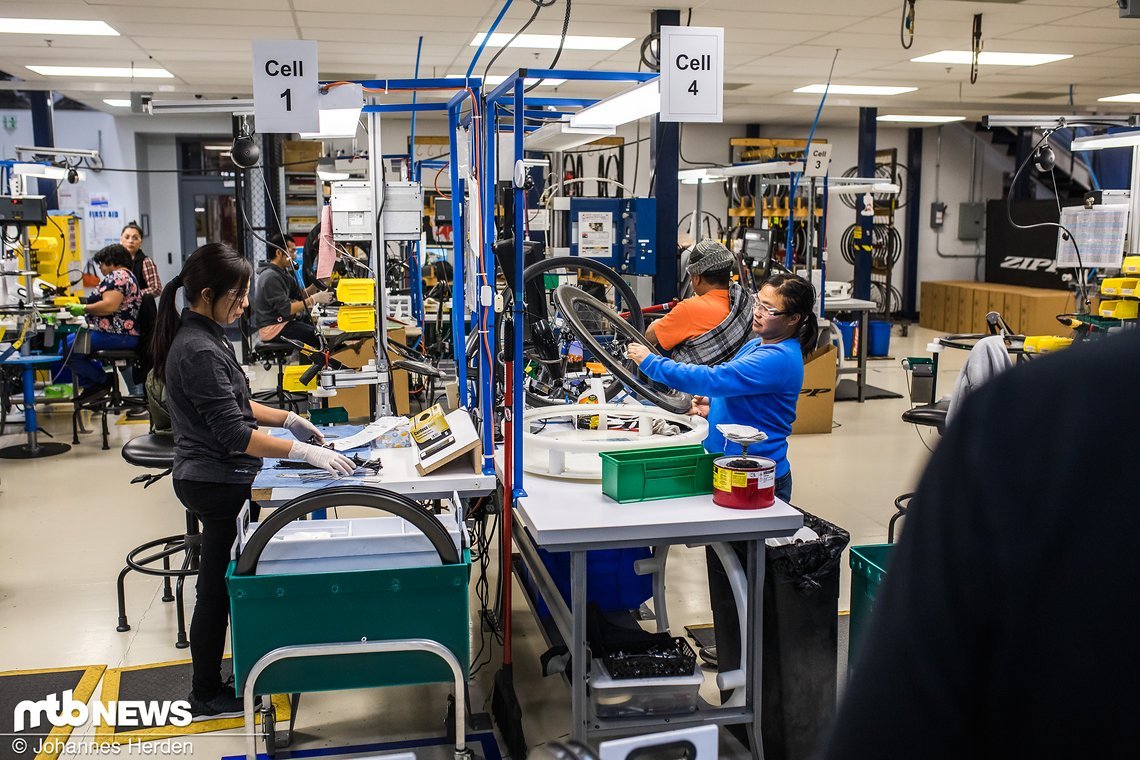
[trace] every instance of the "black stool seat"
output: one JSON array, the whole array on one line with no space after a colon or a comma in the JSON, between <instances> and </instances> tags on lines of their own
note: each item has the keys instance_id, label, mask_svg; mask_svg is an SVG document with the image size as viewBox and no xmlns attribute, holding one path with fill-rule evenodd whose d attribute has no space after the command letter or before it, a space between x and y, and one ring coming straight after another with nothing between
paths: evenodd
<instances>
[{"instance_id":1,"label":"black stool seat","mask_svg":"<svg viewBox=\"0 0 1140 760\"><path fill-rule=\"evenodd\" d=\"M945 427L947 414L949 407L949 400L943 400L930 404L922 405L905 411L902 415L902 421L913 424L934 427L941 433Z\"/></svg>"},{"instance_id":2,"label":"black stool seat","mask_svg":"<svg viewBox=\"0 0 1140 760\"><path fill-rule=\"evenodd\" d=\"M97 359L112 361L132 361L139 358L141 353L136 349L107 349L93 352L92 356Z\"/></svg>"},{"instance_id":3,"label":"black stool seat","mask_svg":"<svg viewBox=\"0 0 1140 760\"><path fill-rule=\"evenodd\" d=\"M140 467L158 469L168 469L173 467L174 445L172 436L149 434L134 438L125 443L122 448L122 456L129 464Z\"/></svg>"},{"instance_id":4,"label":"black stool seat","mask_svg":"<svg viewBox=\"0 0 1140 760\"><path fill-rule=\"evenodd\" d=\"M288 343L280 341L265 341L256 343L253 350L260 356L271 359L287 357L296 351L295 347Z\"/></svg>"}]
</instances>

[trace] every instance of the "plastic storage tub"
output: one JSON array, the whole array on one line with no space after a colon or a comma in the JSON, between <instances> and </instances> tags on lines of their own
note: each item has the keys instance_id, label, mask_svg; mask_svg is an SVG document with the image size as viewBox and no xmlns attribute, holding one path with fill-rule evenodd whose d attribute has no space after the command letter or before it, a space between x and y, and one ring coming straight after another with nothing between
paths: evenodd
<instances>
[{"instance_id":1,"label":"plastic storage tub","mask_svg":"<svg viewBox=\"0 0 1140 760\"><path fill-rule=\"evenodd\" d=\"M353 570L367 570L424 567L439 564L438 554L423 534L400 517L367 518L297 521L284 526L263 550L258 567L260 573L282 575ZM440 517L456 547L460 549L460 533L453 516L446 514ZM251 523L239 539L241 549L259 523Z\"/></svg>"},{"instance_id":2,"label":"plastic storage tub","mask_svg":"<svg viewBox=\"0 0 1140 760\"><path fill-rule=\"evenodd\" d=\"M317 389L317 377L315 376L306 384L301 382L302 375L312 367L306 363L305 365L291 365L285 366L283 370L282 387L285 391L301 393Z\"/></svg>"},{"instance_id":3,"label":"plastic storage tub","mask_svg":"<svg viewBox=\"0 0 1140 760\"><path fill-rule=\"evenodd\" d=\"M891 332L891 323L888 321L870 321L868 325L868 355L874 357L883 357L889 355Z\"/></svg>"},{"instance_id":4,"label":"plastic storage tub","mask_svg":"<svg viewBox=\"0 0 1140 760\"><path fill-rule=\"evenodd\" d=\"M697 699L703 679L699 664L695 666L693 674L689 676L616 680L611 677L600 660L594 659L592 663L590 678L590 697L597 717L617 717L676 714L694 712L697 707Z\"/></svg>"},{"instance_id":5,"label":"plastic storage tub","mask_svg":"<svg viewBox=\"0 0 1140 760\"><path fill-rule=\"evenodd\" d=\"M336 292L337 300L346 304L359 304L370 305L375 302L375 280L364 278L351 279L339 279Z\"/></svg>"},{"instance_id":6,"label":"plastic storage tub","mask_svg":"<svg viewBox=\"0 0 1140 760\"><path fill-rule=\"evenodd\" d=\"M621 549L601 549L587 552L587 602L595 604L604 612L636 609L653 595L653 578L652 574L638 575L635 571L635 562L650 558L653 553L646 547ZM571 583L571 554L566 552L551 552L539 547L539 554L548 572L568 607L570 603ZM546 603L528 576L526 580L536 600L536 613L541 617L548 617L550 613Z\"/></svg>"},{"instance_id":7,"label":"plastic storage tub","mask_svg":"<svg viewBox=\"0 0 1140 760\"><path fill-rule=\"evenodd\" d=\"M371 306L344 306L339 309L337 317L337 327L344 332L367 332L375 330L376 324L376 309Z\"/></svg>"},{"instance_id":8,"label":"plastic storage tub","mask_svg":"<svg viewBox=\"0 0 1140 760\"><path fill-rule=\"evenodd\" d=\"M849 560L852 571L850 602L850 628L849 663L853 663L860 638L872 611L877 593L885 578L891 555L896 545L892 544L852 546Z\"/></svg>"},{"instance_id":9,"label":"plastic storage tub","mask_svg":"<svg viewBox=\"0 0 1140 760\"><path fill-rule=\"evenodd\" d=\"M700 444L686 446L640 449L602 453L602 492L620 503L675 498L712 493L713 462L719 455L706 452Z\"/></svg>"},{"instance_id":10,"label":"plastic storage tub","mask_svg":"<svg viewBox=\"0 0 1140 760\"><path fill-rule=\"evenodd\" d=\"M1135 301L1117 300L1107 300L1101 302L1099 308L1099 315L1102 317L1120 319L1135 319L1138 315L1138 307L1140 307L1140 302Z\"/></svg>"}]
</instances>

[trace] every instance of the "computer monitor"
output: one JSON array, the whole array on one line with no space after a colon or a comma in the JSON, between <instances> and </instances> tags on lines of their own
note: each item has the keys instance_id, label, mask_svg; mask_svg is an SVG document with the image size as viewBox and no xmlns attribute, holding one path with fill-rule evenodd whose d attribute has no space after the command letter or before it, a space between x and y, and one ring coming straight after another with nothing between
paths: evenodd
<instances>
[{"instance_id":1,"label":"computer monitor","mask_svg":"<svg viewBox=\"0 0 1140 760\"><path fill-rule=\"evenodd\" d=\"M753 270L758 282L762 282L770 273L772 249L771 242L771 230L760 228L747 228L744 232L744 243L742 253L745 258L753 261Z\"/></svg>"}]
</instances>

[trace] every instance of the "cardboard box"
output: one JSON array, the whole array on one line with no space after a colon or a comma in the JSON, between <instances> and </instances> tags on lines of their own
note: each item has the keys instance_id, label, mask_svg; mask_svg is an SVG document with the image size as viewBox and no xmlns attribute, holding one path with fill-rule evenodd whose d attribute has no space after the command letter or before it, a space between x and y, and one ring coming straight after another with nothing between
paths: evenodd
<instances>
[{"instance_id":1,"label":"cardboard box","mask_svg":"<svg viewBox=\"0 0 1140 760\"><path fill-rule=\"evenodd\" d=\"M953 331L958 334L967 334L973 332L973 310L974 306L973 297L974 288L972 283L959 283L956 288L958 295L958 311L957 320Z\"/></svg>"},{"instance_id":2,"label":"cardboard box","mask_svg":"<svg viewBox=\"0 0 1140 760\"><path fill-rule=\"evenodd\" d=\"M320 158L323 150L323 143L319 141L287 140L282 143L282 162L286 171L293 172L316 172L317 158Z\"/></svg>"},{"instance_id":3,"label":"cardboard box","mask_svg":"<svg viewBox=\"0 0 1140 760\"><path fill-rule=\"evenodd\" d=\"M931 281L921 283L920 326L935 330L943 330L945 322L946 287L944 283Z\"/></svg>"},{"instance_id":4,"label":"cardboard box","mask_svg":"<svg viewBox=\"0 0 1140 760\"><path fill-rule=\"evenodd\" d=\"M371 419L370 399L374 389L370 386L360 386L338 391L337 395L329 400L329 405L343 407L351 420L356 421ZM394 369L390 373L397 414L407 416L410 412L409 377L407 371ZM351 368L359 368L365 366L369 360L376 358L375 341L370 339L362 343L360 350L345 349L335 355L336 359ZM402 328L388 332L390 339L404 343L404 334ZM389 352L389 362L395 361L400 357Z\"/></svg>"},{"instance_id":5,"label":"cardboard box","mask_svg":"<svg viewBox=\"0 0 1140 760\"><path fill-rule=\"evenodd\" d=\"M805 358L804 379L797 405L796 419L792 427L792 434L832 433L835 397L837 350L831 343L825 347L817 350Z\"/></svg>"},{"instance_id":6,"label":"cardboard box","mask_svg":"<svg viewBox=\"0 0 1140 760\"><path fill-rule=\"evenodd\" d=\"M991 294L989 290L984 288L973 288L973 305L971 311L971 327L970 332L977 333L986 332L986 314L989 310L989 299Z\"/></svg>"}]
</instances>

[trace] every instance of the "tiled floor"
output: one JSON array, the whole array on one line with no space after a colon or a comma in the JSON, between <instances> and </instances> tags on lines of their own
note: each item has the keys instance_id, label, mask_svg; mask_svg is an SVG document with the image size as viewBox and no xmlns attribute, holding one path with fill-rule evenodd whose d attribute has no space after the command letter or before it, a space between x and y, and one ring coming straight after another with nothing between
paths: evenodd
<instances>
[{"instance_id":1,"label":"tiled floor","mask_svg":"<svg viewBox=\"0 0 1140 760\"><path fill-rule=\"evenodd\" d=\"M102 663L112 667L183 659L188 651L174 649L174 606L160 602L160 581L131 575L126 587L131 632L116 633L115 579L126 550L147 540L182 531L182 511L166 480L146 490L128 483L138 472L121 460L117 447L124 441L147 431L144 424L113 425L112 451L102 451L94 433L63 456L32 461L0 460L0 671ZM794 503L850 531L853 544L884 542L895 496L913 488L928 455L914 428L901 422L900 415L910 404L904 399L836 404L834 433L792 438L790 457L794 470ZM446 687L418 687L308 695L298 723L300 747L317 748L375 741L380 737L438 734L442 725ZM567 734L569 694L561 682L539 677L537 657L546 648L524 601L516 601L516 688L524 708L526 735L532 745ZM677 632L684 624L709 622L702 551L680 549L671 553L668 579L670 616ZM872 360L868 380L871 385L907 394L906 378L898 360L904 356L925 356L934 332L912 327L909 336L892 338L893 360ZM242 738L235 735L215 734L191 737L195 758L214 758L243 751ZM965 353L953 352L943 360L939 388L948 393ZM69 418L62 413L43 416L44 427L64 441L69 435ZM477 709L485 702L496 662L482 672L472 692ZM847 609L848 575L845 558L839 610ZM23 437L9 428L0 445L19 442ZM932 446L937 435L930 431L921 432Z\"/></svg>"}]
</instances>

